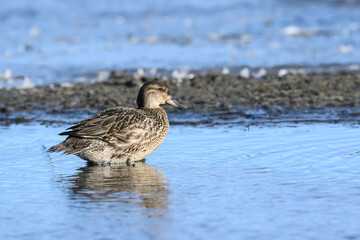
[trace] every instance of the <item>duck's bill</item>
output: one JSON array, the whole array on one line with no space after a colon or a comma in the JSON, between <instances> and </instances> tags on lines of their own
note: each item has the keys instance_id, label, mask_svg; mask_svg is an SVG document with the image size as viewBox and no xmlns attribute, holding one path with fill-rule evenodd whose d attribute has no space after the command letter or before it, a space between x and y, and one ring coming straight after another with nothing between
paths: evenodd
<instances>
[{"instance_id":1,"label":"duck's bill","mask_svg":"<svg viewBox=\"0 0 360 240\"><path fill-rule=\"evenodd\" d=\"M168 100L167 103L168 104L169 104L179 109L186 109L186 107L178 102L173 98L172 98Z\"/></svg>"}]
</instances>

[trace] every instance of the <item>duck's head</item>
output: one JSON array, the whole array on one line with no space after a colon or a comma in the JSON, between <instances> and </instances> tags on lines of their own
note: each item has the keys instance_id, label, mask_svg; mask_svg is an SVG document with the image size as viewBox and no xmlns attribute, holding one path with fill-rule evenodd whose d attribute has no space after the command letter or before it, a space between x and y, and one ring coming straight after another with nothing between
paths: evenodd
<instances>
[{"instance_id":1,"label":"duck's head","mask_svg":"<svg viewBox=\"0 0 360 240\"><path fill-rule=\"evenodd\" d=\"M140 89L137 99L137 104L138 108L143 109L155 108L159 108L161 104L169 104L177 108L181 109L185 109L185 106L184 106L179 103L173 98L172 97L170 93L170 90L166 84L161 82L155 81L152 81L145 83Z\"/></svg>"}]
</instances>

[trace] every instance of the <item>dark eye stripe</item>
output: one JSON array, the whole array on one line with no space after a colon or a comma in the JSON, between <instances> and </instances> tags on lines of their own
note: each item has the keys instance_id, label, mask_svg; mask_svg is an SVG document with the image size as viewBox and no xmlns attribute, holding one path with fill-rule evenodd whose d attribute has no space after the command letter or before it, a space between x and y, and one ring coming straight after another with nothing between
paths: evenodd
<instances>
[{"instance_id":1,"label":"dark eye stripe","mask_svg":"<svg viewBox=\"0 0 360 240\"><path fill-rule=\"evenodd\" d=\"M147 90L153 90L157 91L162 90L160 88L152 87L151 88L147 88Z\"/></svg>"},{"instance_id":2,"label":"dark eye stripe","mask_svg":"<svg viewBox=\"0 0 360 240\"><path fill-rule=\"evenodd\" d=\"M149 87L151 88L147 88L146 91L150 91L153 90L162 92L166 92L168 90L166 88L160 87Z\"/></svg>"}]
</instances>

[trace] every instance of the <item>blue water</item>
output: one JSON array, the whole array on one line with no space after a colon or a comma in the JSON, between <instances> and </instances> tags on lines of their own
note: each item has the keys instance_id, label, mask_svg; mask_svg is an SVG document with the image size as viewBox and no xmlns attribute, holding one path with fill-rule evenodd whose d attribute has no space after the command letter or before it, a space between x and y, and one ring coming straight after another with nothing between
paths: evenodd
<instances>
[{"instance_id":1,"label":"blue water","mask_svg":"<svg viewBox=\"0 0 360 240\"><path fill-rule=\"evenodd\" d=\"M66 126L53 124L49 126L34 122L24 124L0 125L0 222L0 239L205 239L360 239L360 152L359 143L360 129L358 124L299 123L261 124L257 126L248 126L233 124L214 127L173 125L164 143L142 163L137 163L133 166L87 166L86 162L76 157L57 154L48 155L44 149L62 140L58 135Z\"/></svg>"},{"instance_id":2,"label":"blue water","mask_svg":"<svg viewBox=\"0 0 360 240\"><path fill-rule=\"evenodd\" d=\"M180 69L185 68L196 69L238 66L266 67L294 64L315 66L321 64L359 64L360 60L360 17L360 1L293 1L275 0L263 1L259 0L193 1L166 1L162 0L146 1L125 0L121 1L109 0L105 1L69 0L60 1L39 0L33 1L17 0L15 1L2 1L0 11L0 27L2 35L0 39L0 74L7 76L5 86L22 86L23 77L28 76L30 80L26 86L43 84L47 85L54 82L88 81L97 78L97 72L102 71L143 68L154 69ZM106 72L99 79L106 77Z\"/></svg>"}]
</instances>

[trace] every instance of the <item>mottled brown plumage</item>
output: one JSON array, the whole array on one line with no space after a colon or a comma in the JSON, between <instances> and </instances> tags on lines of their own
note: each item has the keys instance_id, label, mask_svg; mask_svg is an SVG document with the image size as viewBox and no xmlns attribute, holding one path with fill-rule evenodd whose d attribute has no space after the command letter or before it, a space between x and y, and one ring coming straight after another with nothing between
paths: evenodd
<instances>
[{"instance_id":1,"label":"mottled brown plumage","mask_svg":"<svg viewBox=\"0 0 360 240\"><path fill-rule=\"evenodd\" d=\"M59 134L68 136L66 140L50 148L49 151L61 151L67 154L74 154L84 159L94 163L117 163L142 160L159 146L165 138L168 132L169 124L165 110L159 105L164 104L169 104L181 109L185 108L178 103L171 97L169 88L164 83L154 81L144 84L141 88L137 100L138 108L119 107L107 109L98 113L94 116L76 123L65 132Z\"/></svg>"}]
</instances>

